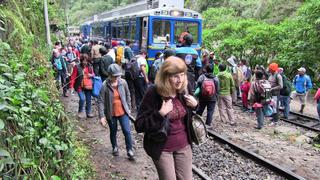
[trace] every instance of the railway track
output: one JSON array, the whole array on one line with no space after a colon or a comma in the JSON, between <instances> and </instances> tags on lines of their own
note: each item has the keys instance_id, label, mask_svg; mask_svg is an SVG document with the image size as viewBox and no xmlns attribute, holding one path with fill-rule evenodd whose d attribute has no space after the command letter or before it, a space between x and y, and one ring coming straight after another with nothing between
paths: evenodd
<instances>
[{"instance_id":1,"label":"railway track","mask_svg":"<svg viewBox=\"0 0 320 180\"><path fill-rule=\"evenodd\" d=\"M280 118L281 120L298 126L314 131L320 133L320 121L316 118L309 116L308 116L298 113L290 111L290 113L288 119L283 118Z\"/></svg>"},{"instance_id":2,"label":"railway track","mask_svg":"<svg viewBox=\"0 0 320 180\"><path fill-rule=\"evenodd\" d=\"M279 179L290 179L301 180L306 179L296 174L289 170L282 167L275 163L268 160L263 157L236 144L232 142L226 138L211 130L208 130L208 135L214 139L214 141L217 141L222 144L232 149L237 153L243 156L252 160L256 163L270 170L278 175L279 176L275 179L281 178ZM207 175L204 171L200 169L202 167L197 167L193 164L193 172L202 179L206 180L211 179L209 175ZM252 179L252 177L250 177L251 173L247 172L248 176L246 179ZM242 169L243 171L247 171L246 169ZM263 177L255 177L259 179ZM233 164L234 167L237 164ZM266 170L262 170L263 173ZM231 172L229 173L233 173L235 172ZM217 147L212 147L215 148Z\"/></svg>"},{"instance_id":3,"label":"railway track","mask_svg":"<svg viewBox=\"0 0 320 180\"><path fill-rule=\"evenodd\" d=\"M290 113L288 119L286 119L283 117L280 118L280 120L293 124L297 126L299 126L307 129L310 130L320 133L320 120L319 120L316 118L309 116L308 116L298 113L290 111ZM240 107L242 107L241 103L239 102L238 101L235 105L235 106ZM280 111L283 111L281 108Z\"/></svg>"}]
</instances>

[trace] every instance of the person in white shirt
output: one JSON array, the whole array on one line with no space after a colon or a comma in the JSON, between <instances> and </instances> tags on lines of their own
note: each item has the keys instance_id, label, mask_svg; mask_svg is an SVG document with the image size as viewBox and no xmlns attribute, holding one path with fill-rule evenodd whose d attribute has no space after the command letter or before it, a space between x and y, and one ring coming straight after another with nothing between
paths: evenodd
<instances>
[{"instance_id":1,"label":"person in white shirt","mask_svg":"<svg viewBox=\"0 0 320 180\"><path fill-rule=\"evenodd\" d=\"M149 84L147 68L147 60L146 62L147 51L143 49L141 49L139 55L137 59L137 63L141 70L139 77L134 80L135 94L136 105L137 109L138 109L143 97L145 93L147 88L147 84Z\"/></svg>"}]
</instances>

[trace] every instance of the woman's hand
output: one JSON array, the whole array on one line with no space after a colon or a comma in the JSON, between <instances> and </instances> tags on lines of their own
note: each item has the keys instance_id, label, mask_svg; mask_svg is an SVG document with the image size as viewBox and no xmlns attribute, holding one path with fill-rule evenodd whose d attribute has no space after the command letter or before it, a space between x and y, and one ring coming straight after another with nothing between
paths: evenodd
<instances>
[{"instance_id":1,"label":"woman's hand","mask_svg":"<svg viewBox=\"0 0 320 180\"><path fill-rule=\"evenodd\" d=\"M106 118L104 117L100 119L100 124L101 122L102 126L106 127L107 123Z\"/></svg>"},{"instance_id":2,"label":"woman's hand","mask_svg":"<svg viewBox=\"0 0 320 180\"><path fill-rule=\"evenodd\" d=\"M195 108L197 106L198 102L197 101L193 96L189 95L184 95L186 102L187 106L192 107L190 108Z\"/></svg>"},{"instance_id":3,"label":"woman's hand","mask_svg":"<svg viewBox=\"0 0 320 180\"><path fill-rule=\"evenodd\" d=\"M170 99L166 101L164 99L161 107L161 109L159 111L160 115L164 117L165 116L170 112L171 112L173 108L172 99Z\"/></svg>"}]
</instances>

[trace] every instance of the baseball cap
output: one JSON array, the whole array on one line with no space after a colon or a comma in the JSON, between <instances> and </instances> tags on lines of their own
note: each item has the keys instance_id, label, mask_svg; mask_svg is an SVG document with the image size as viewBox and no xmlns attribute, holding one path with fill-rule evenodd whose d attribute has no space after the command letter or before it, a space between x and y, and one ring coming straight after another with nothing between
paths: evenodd
<instances>
[{"instance_id":1,"label":"baseball cap","mask_svg":"<svg viewBox=\"0 0 320 180\"><path fill-rule=\"evenodd\" d=\"M269 70L276 71L274 72L278 71L279 66L278 65L277 63L271 63L269 66Z\"/></svg>"},{"instance_id":2,"label":"baseball cap","mask_svg":"<svg viewBox=\"0 0 320 180\"><path fill-rule=\"evenodd\" d=\"M306 71L307 70L303 67L301 67L297 70L302 72L305 73Z\"/></svg>"}]
</instances>

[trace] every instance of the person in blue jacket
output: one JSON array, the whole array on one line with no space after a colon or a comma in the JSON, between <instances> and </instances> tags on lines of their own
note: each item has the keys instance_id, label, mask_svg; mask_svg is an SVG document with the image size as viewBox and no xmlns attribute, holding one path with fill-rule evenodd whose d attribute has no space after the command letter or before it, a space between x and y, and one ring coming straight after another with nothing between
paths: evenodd
<instances>
[{"instance_id":1,"label":"person in blue jacket","mask_svg":"<svg viewBox=\"0 0 320 180\"><path fill-rule=\"evenodd\" d=\"M301 105L300 113L303 114L303 111L305 107L306 99L307 95L309 90L312 89L312 82L310 76L309 77L306 73L306 69L303 67L302 67L298 69L298 73L293 80L293 86L295 87L295 91L293 91L291 95L291 99L298 97Z\"/></svg>"},{"instance_id":2,"label":"person in blue jacket","mask_svg":"<svg viewBox=\"0 0 320 180\"><path fill-rule=\"evenodd\" d=\"M183 32L180 36L179 41L181 44L176 50L176 56L182 59L186 63L187 67L188 88L189 93L192 94L194 93L196 84L195 83L199 75L199 70L201 69L202 65L198 52L193 48L191 46L193 42L193 38L192 35L187 32Z\"/></svg>"}]
</instances>

